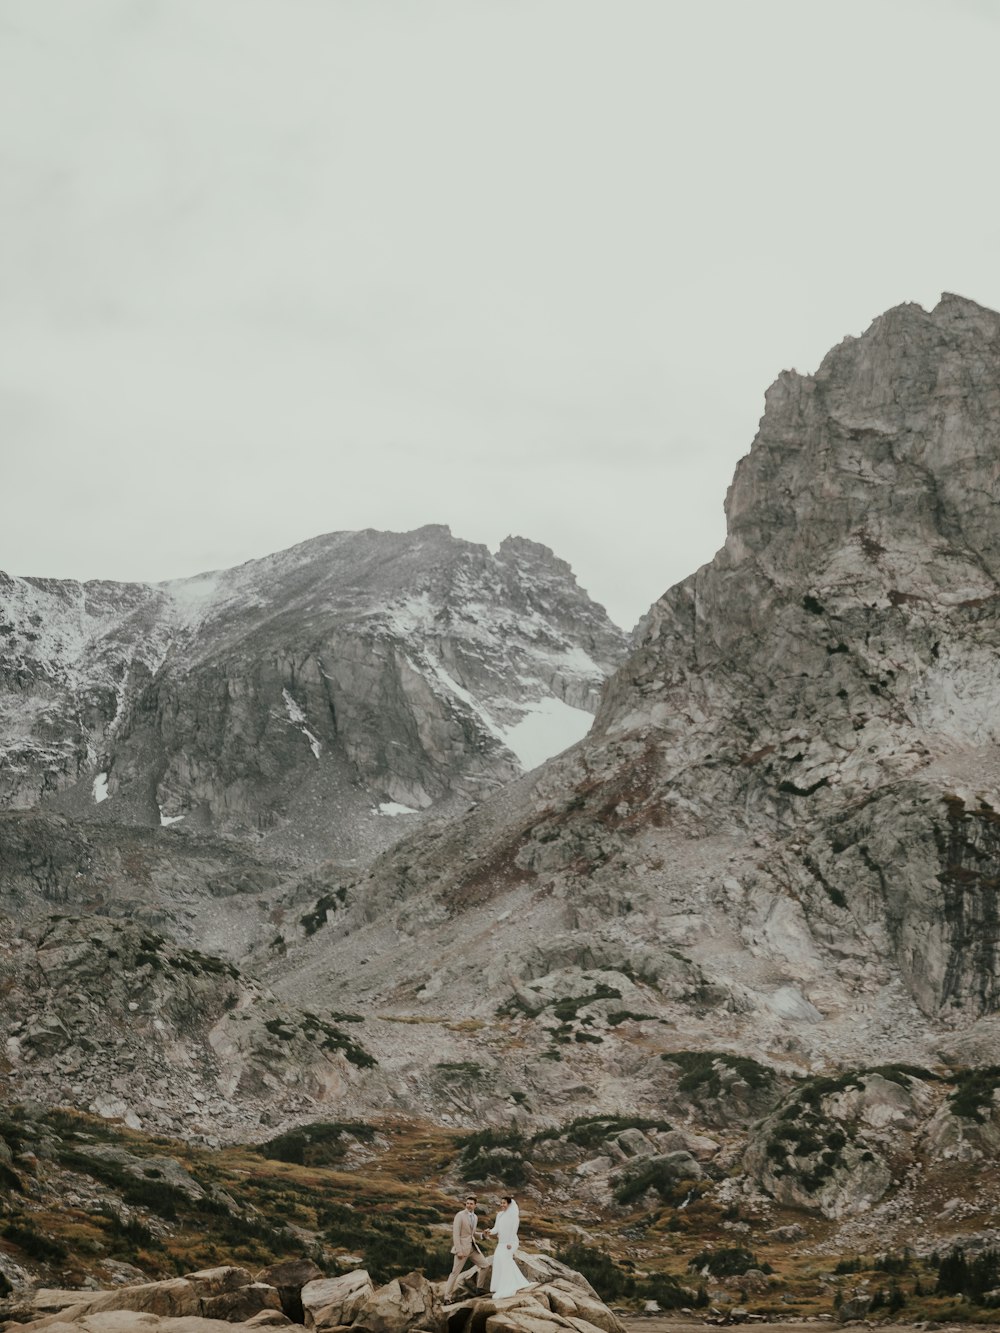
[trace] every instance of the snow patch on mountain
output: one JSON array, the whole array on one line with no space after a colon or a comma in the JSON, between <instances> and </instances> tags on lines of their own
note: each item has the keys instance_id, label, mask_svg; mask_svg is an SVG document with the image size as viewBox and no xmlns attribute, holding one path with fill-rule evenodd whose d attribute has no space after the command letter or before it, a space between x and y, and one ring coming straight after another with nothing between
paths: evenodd
<instances>
[{"instance_id":1,"label":"snow patch on mountain","mask_svg":"<svg viewBox=\"0 0 1000 1333\"><path fill-rule=\"evenodd\" d=\"M282 694L290 720L302 733L308 741L314 757L319 760L321 756L321 743L315 735L306 724L307 719L305 713L291 695L287 689L283 689Z\"/></svg>"},{"instance_id":2,"label":"snow patch on mountain","mask_svg":"<svg viewBox=\"0 0 1000 1333\"><path fill-rule=\"evenodd\" d=\"M588 712L565 703L562 699L550 696L529 705L520 721L507 729L503 734L504 744L515 754L523 768L528 771L581 740L588 733L593 722L593 716Z\"/></svg>"}]
</instances>

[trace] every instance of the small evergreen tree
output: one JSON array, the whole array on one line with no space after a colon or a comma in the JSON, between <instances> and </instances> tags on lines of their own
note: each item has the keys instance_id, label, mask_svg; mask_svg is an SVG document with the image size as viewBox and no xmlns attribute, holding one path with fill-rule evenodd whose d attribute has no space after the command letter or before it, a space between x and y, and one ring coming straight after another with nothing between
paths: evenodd
<instances>
[{"instance_id":1,"label":"small evergreen tree","mask_svg":"<svg viewBox=\"0 0 1000 1333\"><path fill-rule=\"evenodd\" d=\"M967 1288L969 1281L969 1270L964 1252L961 1248L957 1248L941 1258L939 1262L936 1294L955 1295L962 1294Z\"/></svg>"}]
</instances>

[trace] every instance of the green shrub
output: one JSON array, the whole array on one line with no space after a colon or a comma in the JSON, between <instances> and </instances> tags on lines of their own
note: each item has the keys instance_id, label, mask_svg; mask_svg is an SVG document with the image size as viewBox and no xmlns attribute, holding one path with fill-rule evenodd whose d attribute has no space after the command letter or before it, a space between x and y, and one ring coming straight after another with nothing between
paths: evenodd
<instances>
[{"instance_id":1,"label":"green shrub","mask_svg":"<svg viewBox=\"0 0 1000 1333\"><path fill-rule=\"evenodd\" d=\"M913 1266L913 1257L912 1252L907 1246L901 1256L889 1252L877 1257L872 1265L874 1269L891 1275L898 1276L910 1272Z\"/></svg>"},{"instance_id":2,"label":"green shrub","mask_svg":"<svg viewBox=\"0 0 1000 1333\"><path fill-rule=\"evenodd\" d=\"M688 1181L678 1181L671 1170L663 1163L651 1162L630 1175L615 1188L614 1197L619 1204L626 1205L640 1198L649 1190L654 1190L666 1206L675 1206L693 1193L698 1198L699 1187Z\"/></svg>"},{"instance_id":3,"label":"green shrub","mask_svg":"<svg viewBox=\"0 0 1000 1333\"><path fill-rule=\"evenodd\" d=\"M17 1246L26 1254L44 1263L56 1263L65 1261L68 1257L68 1250L63 1242L38 1232L26 1222L11 1221L5 1225L2 1232L3 1236Z\"/></svg>"},{"instance_id":4,"label":"green shrub","mask_svg":"<svg viewBox=\"0 0 1000 1333\"><path fill-rule=\"evenodd\" d=\"M454 1141L462 1147L463 1156L474 1156L484 1149L507 1149L513 1152L522 1152L525 1142L520 1131L513 1127L505 1131L496 1130L489 1128L459 1138Z\"/></svg>"},{"instance_id":5,"label":"green shrub","mask_svg":"<svg viewBox=\"0 0 1000 1333\"><path fill-rule=\"evenodd\" d=\"M654 1015L622 1009L610 1012L607 1016L607 1021L610 1026L617 1026L626 1021L634 1021L639 1022L655 1019Z\"/></svg>"},{"instance_id":6,"label":"green shrub","mask_svg":"<svg viewBox=\"0 0 1000 1333\"><path fill-rule=\"evenodd\" d=\"M720 1249L703 1251L689 1261L688 1268L695 1272L705 1269L714 1277L739 1276L751 1269L758 1269L766 1273L773 1271L769 1265L759 1263L752 1252L742 1247L728 1247Z\"/></svg>"},{"instance_id":7,"label":"green shrub","mask_svg":"<svg viewBox=\"0 0 1000 1333\"><path fill-rule=\"evenodd\" d=\"M326 1051L341 1051L349 1062L362 1069L375 1067L378 1061L359 1044L355 1042L337 1027L309 1012L304 1012L301 1027L308 1040L317 1040L322 1037L321 1048ZM341 1021L358 1021L354 1015L343 1018Z\"/></svg>"},{"instance_id":8,"label":"green shrub","mask_svg":"<svg viewBox=\"0 0 1000 1333\"><path fill-rule=\"evenodd\" d=\"M983 1304L987 1293L1000 1286L1000 1250L985 1249L971 1259L967 1258L963 1249L959 1247L954 1249L939 1260L936 1294L962 1296L976 1304Z\"/></svg>"},{"instance_id":9,"label":"green shrub","mask_svg":"<svg viewBox=\"0 0 1000 1333\"><path fill-rule=\"evenodd\" d=\"M635 1117L593 1115L577 1118L565 1125L540 1131L532 1136L531 1142L535 1143L563 1137L570 1143L583 1148L592 1148L628 1129L633 1128L646 1131L651 1129L666 1132L673 1127L667 1120Z\"/></svg>"},{"instance_id":10,"label":"green shrub","mask_svg":"<svg viewBox=\"0 0 1000 1333\"><path fill-rule=\"evenodd\" d=\"M257 1146L255 1150L266 1158L307 1166L321 1166L334 1165L344 1157L351 1140L371 1142L376 1134L373 1128L361 1122L314 1122L294 1129Z\"/></svg>"},{"instance_id":11,"label":"green shrub","mask_svg":"<svg viewBox=\"0 0 1000 1333\"><path fill-rule=\"evenodd\" d=\"M497 1180L511 1188L520 1187L527 1183L528 1175L526 1167L522 1158L504 1153L493 1154L482 1152L463 1162L463 1171L466 1178L471 1181Z\"/></svg>"},{"instance_id":12,"label":"green shrub","mask_svg":"<svg viewBox=\"0 0 1000 1333\"><path fill-rule=\"evenodd\" d=\"M605 1302L635 1296L635 1279L618 1267L605 1251L583 1245L579 1243L574 1243L556 1253L557 1260L581 1274L587 1279Z\"/></svg>"},{"instance_id":13,"label":"green shrub","mask_svg":"<svg viewBox=\"0 0 1000 1333\"><path fill-rule=\"evenodd\" d=\"M653 1300L664 1310L681 1308L690 1306L703 1307L709 1303L707 1293L702 1287L694 1296L682 1286L676 1278L668 1274L656 1274L636 1281L635 1296L639 1299L646 1301Z\"/></svg>"},{"instance_id":14,"label":"green shrub","mask_svg":"<svg viewBox=\"0 0 1000 1333\"><path fill-rule=\"evenodd\" d=\"M577 997L568 997L553 1004L552 1011L555 1017L562 1023L570 1023L577 1019L579 1010L586 1007L595 1002L606 999L621 999L621 993L618 989L599 982L594 991L588 994Z\"/></svg>"},{"instance_id":15,"label":"green shrub","mask_svg":"<svg viewBox=\"0 0 1000 1333\"><path fill-rule=\"evenodd\" d=\"M106 1203L101 1206L99 1217L119 1254L124 1249L127 1254L133 1255L137 1248L161 1248L161 1243L148 1226L137 1219L126 1219L115 1209Z\"/></svg>"},{"instance_id":16,"label":"green shrub","mask_svg":"<svg viewBox=\"0 0 1000 1333\"><path fill-rule=\"evenodd\" d=\"M346 902L346 890L342 886L330 894L324 895L317 900L312 911L301 917L299 923L304 929L307 936L311 936L326 924L328 912L334 911Z\"/></svg>"},{"instance_id":17,"label":"green shrub","mask_svg":"<svg viewBox=\"0 0 1000 1333\"><path fill-rule=\"evenodd\" d=\"M992 1107L994 1091L1000 1086L1000 1066L990 1066L959 1071L954 1076L956 1088L949 1098L952 1114L982 1123L987 1119L987 1111Z\"/></svg>"},{"instance_id":18,"label":"green shrub","mask_svg":"<svg viewBox=\"0 0 1000 1333\"><path fill-rule=\"evenodd\" d=\"M115 1163L90 1156L65 1147L59 1151L59 1161L65 1166L116 1188L125 1202L146 1208L167 1220L177 1220L179 1208L183 1209L189 1202L184 1192L164 1181L137 1177Z\"/></svg>"},{"instance_id":19,"label":"green shrub","mask_svg":"<svg viewBox=\"0 0 1000 1333\"><path fill-rule=\"evenodd\" d=\"M691 1050L663 1054L662 1059L680 1067L684 1071L678 1083L678 1090L684 1092L697 1092L707 1097L718 1097L722 1090L722 1071L717 1067L717 1063L734 1072L753 1089L762 1089L773 1085L775 1075L771 1069L750 1058L717 1051L695 1052Z\"/></svg>"},{"instance_id":20,"label":"green shrub","mask_svg":"<svg viewBox=\"0 0 1000 1333\"><path fill-rule=\"evenodd\" d=\"M3 1161L0 1161L0 1188L11 1190L20 1193L24 1193L24 1185L17 1173Z\"/></svg>"},{"instance_id":21,"label":"green shrub","mask_svg":"<svg viewBox=\"0 0 1000 1333\"><path fill-rule=\"evenodd\" d=\"M376 1284L384 1283L403 1271L421 1270L429 1277L444 1276L451 1268L452 1256L446 1248L433 1240L427 1227L377 1213L363 1213L343 1204L333 1203L317 1207L317 1219L327 1243L361 1253L364 1267L368 1270Z\"/></svg>"},{"instance_id":22,"label":"green shrub","mask_svg":"<svg viewBox=\"0 0 1000 1333\"><path fill-rule=\"evenodd\" d=\"M856 1257L849 1259L843 1259L838 1262L833 1271L835 1275L848 1275L867 1270L869 1266L866 1260Z\"/></svg>"}]
</instances>

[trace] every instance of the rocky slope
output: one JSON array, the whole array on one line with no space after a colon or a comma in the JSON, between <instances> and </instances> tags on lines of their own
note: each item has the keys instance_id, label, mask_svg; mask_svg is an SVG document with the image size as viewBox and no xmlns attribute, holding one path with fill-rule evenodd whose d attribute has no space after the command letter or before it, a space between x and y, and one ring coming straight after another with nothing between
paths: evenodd
<instances>
[{"instance_id":1,"label":"rocky slope","mask_svg":"<svg viewBox=\"0 0 1000 1333\"><path fill-rule=\"evenodd\" d=\"M366 1096L376 1103L385 1091L377 1059L366 1049L359 1015L300 1010L279 1001L267 988L217 956L178 947L152 929L98 916L55 916L15 930L0 918L0 1083L13 1098L81 1108L140 1127L144 1123L210 1141L258 1133L261 1126L310 1112L316 1104L342 1102L350 1083L375 1081Z\"/></svg>"},{"instance_id":2,"label":"rocky slope","mask_svg":"<svg viewBox=\"0 0 1000 1333\"><path fill-rule=\"evenodd\" d=\"M630 1118L646 1140L601 1147L549 1187L604 1207L634 1185L646 1214L680 1207L705 1173L718 1206L808 1209L845 1229L862 1220L901 1243L912 1218L946 1207L952 1180L960 1218L977 1171L998 1157L1000 794L1000 316L954 296L930 311L901 306L832 351L814 376L783 375L769 392L760 430L727 495L729 538L713 562L664 595L645 620L634 652L608 683L592 732L574 747L453 818L427 819L366 869L327 861L299 874L291 865L265 893L270 931L239 966L269 997L247 1007L303 1043L289 1016L307 1014L335 1026L356 1015L355 1040L378 1064L348 1070L324 1093L318 1073L253 1083L253 1041L212 1012L199 1048L214 1051L198 1089L224 1105L237 1078L250 1114L317 1119L326 1107L364 1119L377 1108L457 1127L515 1124L517 1139L581 1117ZM27 1041L39 1005L31 986L50 936L15 938L0 994L7 1022L20 1024L5 1081L33 1096L55 1096L57 1079ZM464 1163L471 1178L509 1184L521 1149L507 1141L490 1160ZM115 764L137 772L141 727L133 722ZM142 1006L149 977L133 968L119 999ZM93 1069L111 1068L102 1036ZM530 1186L541 1158L520 1161ZM420 693L414 718L438 706ZM654 1174L630 1181L642 1156ZM68 1070L57 1085L77 1096Z\"/></svg>"},{"instance_id":3,"label":"rocky slope","mask_svg":"<svg viewBox=\"0 0 1000 1333\"><path fill-rule=\"evenodd\" d=\"M235 569L155 586L0 577L0 805L19 809L44 803L74 815L155 826L184 820L185 827L233 832L280 849L363 859L398 836L400 817L441 803L474 801L576 739L589 727L604 679L624 651L624 636L577 586L568 566L546 548L520 538L506 538L497 553L455 538L442 526L407 533L334 533Z\"/></svg>"},{"instance_id":4,"label":"rocky slope","mask_svg":"<svg viewBox=\"0 0 1000 1333\"><path fill-rule=\"evenodd\" d=\"M413 837L344 889L347 905L281 963L286 995L431 1017L459 1014L486 1024L480 1038L394 1042L396 1067L414 1072L413 1098L426 1108L435 1093L419 1072L429 1048L452 1060L479 1059L496 1083L528 1093L530 1105L586 1104L655 1107L661 1094L657 1054L669 1046L740 1050L794 1072L893 1061L995 1061L998 1048L997 891L1000 862L1000 315L948 296L931 312L903 305L830 352L815 375L783 374L769 392L759 432L727 495L728 539L715 560L666 594L647 616L637 649L610 682L593 732L572 750L433 836Z\"/></svg>"}]
</instances>

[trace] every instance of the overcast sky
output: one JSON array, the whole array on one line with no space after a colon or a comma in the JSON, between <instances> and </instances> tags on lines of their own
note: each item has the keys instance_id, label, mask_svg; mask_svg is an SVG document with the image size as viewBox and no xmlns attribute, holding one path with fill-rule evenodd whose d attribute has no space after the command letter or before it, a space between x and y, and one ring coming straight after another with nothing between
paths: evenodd
<instances>
[{"instance_id":1,"label":"overcast sky","mask_svg":"<svg viewBox=\"0 0 1000 1333\"><path fill-rule=\"evenodd\" d=\"M159 580L241 562L329 530L450 524L455 534L494 545L510 531L550 544L621 623L631 624L665 588L709 559L724 538L723 498L735 464L752 442L767 386L784 367L813 371L828 348L902 300L932 306L945 289L1000 308L1000 0L348 0L0 0L0 567L19 574Z\"/></svg>"}]
</instances>

